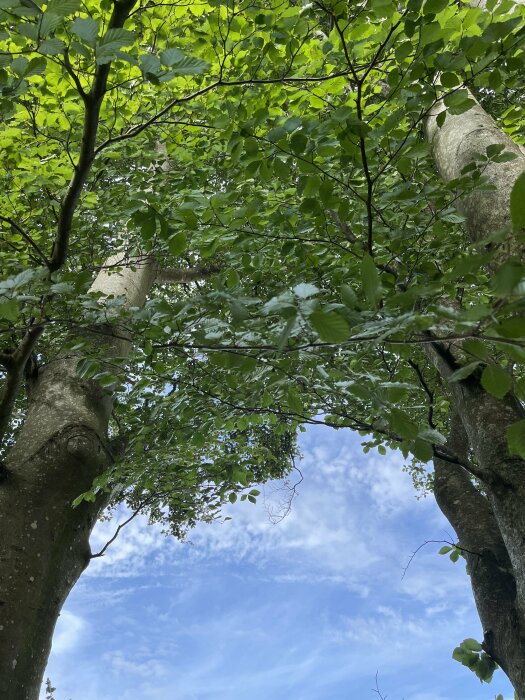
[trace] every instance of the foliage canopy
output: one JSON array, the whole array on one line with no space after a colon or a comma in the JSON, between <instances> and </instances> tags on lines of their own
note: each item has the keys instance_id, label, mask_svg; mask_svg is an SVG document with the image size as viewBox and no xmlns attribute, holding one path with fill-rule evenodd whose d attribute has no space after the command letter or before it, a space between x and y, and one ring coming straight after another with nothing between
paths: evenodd
<instances>
[{"instance_id":1,"label":"foliage canopy","mask_svg":"<svg viewBox=\"0 0 525 700\"><path fill-rule=\"evenodd\" d=\"M495 143L445 186L436 173L420 127L440 96L451 115L467 112L475 95L519 144L525 142L523 9L508 0L487 2L487 10L445 0L294 1L150 2L0 0L0 139L4 168L0 176L0 351L6 359L26 331L37 325L44 331L31 363L40 365L60 353L78 357L78 374L116 394L110 434L121 449L114 467L96 481L88 500L102 488L168 522L178 534L200 517L214 517L221 503L241 491L254 500L253 483L285 473L294 459L296 427L315 422L362 431L368 447L396 446L413 459L414 476L425 482L423 467L446 441L449 394L421 348L436 338L458 343L459 366L451 382L477 372L486 391L502 398L511 388L525 401L523 291L525 271L520 257L497 261L510 232L496 230L489 240L470 241L454 204L466 192L483 190L486 164L516 157ZM200 282L156 285L143 307L128 308L121 297L102 298L88 289L110 254L113 266L139 266L153 256L160 267L202 270ZM105 356L104 331L117 327L133 338L133 351L125 358ZM511 199L515 236L519 238L524 219L523 177ZM14 443L28 400L18 395L4 450ZM524 426L517 424L508 432L510 450L525 458Z\"/></svg>"}]
</instances>

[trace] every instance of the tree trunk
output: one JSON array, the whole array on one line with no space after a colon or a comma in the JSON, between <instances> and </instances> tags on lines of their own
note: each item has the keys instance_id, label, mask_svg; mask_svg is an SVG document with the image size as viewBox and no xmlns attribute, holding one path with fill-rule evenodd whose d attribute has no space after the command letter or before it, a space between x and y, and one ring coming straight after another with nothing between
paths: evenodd
<instances>
[{"instance_id":1,"label":"tree trunk","mask_svg":"<svg viewBox=\"0 0 525 700\"><path fill-rule=\"evenodd\" d=\"M0 696L3 700L38 700L43 675L49 654L54 627L64 601L90 559L89 535L106 500L102 496L94 503L83 503L74 509L71 504L76 497L90 489L93 480L113 461L106 434L112 406L111 395L91 380L81 379L76 372L79 356L61 356L42 368L30 392L30 407L16 444L8 456L4 478L0 484L0 528L2 533L0 548ZM91 291L125 296L128 306L141 306L155 279L154 266L148 262L141 266L125 268L118 273L100 272ZM107 329L103 337L105 357L126 356L130 343L118 329ZM107 264L112 266L119 261L112 259Z\"/></svg>"},{"instance_id":2,"label":"tree trunk","mask_svg":"<svg viewBox=\"0 0 525 700\"><path fill-rule=\"evenodd\" d=\"M508 453L506 433L509 426L525 417L525 409L510 392L501 401L486 392L475 374L460 382L447 382L454 368L447 360L447 349L436 346L430 353L440 375L449 388L451 403L451 429L446 452L457 462L435 459L435 495L439 506L457 533L460 546L465 549L474 596L484 632L484 648L507 673L520 699L525 697L525 461ZM436 123L436 115L445 108L440 102L426 125L426 135L431 144L438 169L445 182L460 177L462 168L473 160L475 153L484 154L488 145L500 144L517 156L514 161L488 164L483 174L494 187L493 191L473 192L463 197L458 207L466 219L466 228L473 241L482 240L496 232L508 230L508 237L496 256L498 264L521 253L520 247L511 234L510 219L510 192L515 181L525 169L525 154L500 128L479 104L460 116L449 115L440 129ZM484 494L471 482L474 474L481 482ZM469 472L469 456L474 456L476 463Z\"/></svg>"}]
</instances>

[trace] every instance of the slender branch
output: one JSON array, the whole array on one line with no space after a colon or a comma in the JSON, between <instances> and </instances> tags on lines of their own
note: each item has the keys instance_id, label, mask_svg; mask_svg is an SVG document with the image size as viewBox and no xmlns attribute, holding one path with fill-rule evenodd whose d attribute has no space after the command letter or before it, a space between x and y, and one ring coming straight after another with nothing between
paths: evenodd
<instances>
[{"instance_id":1,"label":"slender branch","mask_svg":"<svg viewBox=\"0 0 525 700\"><path fill-rule=\"evenodd\" d=\"M78 76L75 72L70 61L68 47L64 51L64 57L63 64L67 72L72 79L79 94L84 101L87 99L87 95L82 85Z\"/></svg>"},{"instance_id":2,"label":"slender branch","mask_svg":"<svg viewBox=\"0 0 525 700\"><path fill-rule=\"evenodd\" d=\"M428 398L428 422L431 428L435 428L436 427L433 420L434 394L428 385L424 377L418 364L409 359L408 363L416 373L418 377L420 383Z\"/></svg>"},{"instance_id":3,"label":"slender branch","mask_svg":"<svg viewBox=\"0 0 525 700\"><path fill-rule=\"evenodd\" d=\"M86 182L93 162L96 155L96 140L99 124L100 113L111 68L111 62L97 67L91 88L84 98L84 124L79 157L70 183L61 204L57 229L57 233L48 267L52 272L61 268L65 261L67 256L69 238L72 227L73 218L81 193ZM117 28L122 28L137 0L127 0L114 3L113 13L109 22L108 29Z\"/></svg>"},{"instance_id":4,"label":"slender branch","mask_svg":"<svg viewBox=\"0 0 525 700\"><path fill-rule=\"evenodd\" d=\"M233 87L259 85L267 85L291 83L292 84L302 84L312 82L323 82L340 77L349 75L349 70L334 73L324 76L307 76L299 78L294 78L285 76L274 79L254 79L230 81L225 81L221 79L215 81L207 86L188 95L171 100L164 108L141 124L131 128L118 136L112 137L103 142L96 148L94 153L95 157L102 151L109 146L122 141L135 137L149 127L157 123L163 116L171 111L175 107L180 104L186 103L204 95L213 90L220 87Z\"/></svg>"},{"instance_id":5,"label":"slender branch","mask_svg":"<svg viewBox=\"0 0 525 700\"><path fill-rule=\"evenodd\" d=\"M44 264L47 266L49 265L49 261L44 253L30 235L16 222L11 218L0 215L0 221L7 223L34 249Z\"/></svg>"},{"instance_id":6,"label":"slender branch","mask_svg":"<svg viewBox=\"0 0 525 700\"><path fill-rule=\"evenodd\" d=\"M17 349L10 357L10 364L2 393L0 397L0 441L2 440L8 429L13 409L24 375L24 368L38 339L43 331L43 325L37 324L28 331Z\"/></svg>"},{"instance_id":7,"label":"slender branch","mask_svg":"<svg viewBox=\"0 0 525 700\"><path fill-rule=\"evenodd\" d=\"M144 501L133 511L132 515L119 525L113 535L106 543L99 552L90 555L89 558L90 560L104 556L105 553L109 547L118 537L122 529L128 524L136 517L137 517L146 505L148 501Z\"/></svg>"}]
</instances>

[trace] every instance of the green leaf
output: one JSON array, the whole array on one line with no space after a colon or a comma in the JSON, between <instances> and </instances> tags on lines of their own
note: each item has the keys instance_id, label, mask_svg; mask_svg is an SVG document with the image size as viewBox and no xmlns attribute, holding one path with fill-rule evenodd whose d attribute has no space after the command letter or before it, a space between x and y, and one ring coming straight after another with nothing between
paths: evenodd
<instances>
[{"instance_id":1,"label":"green leaf","mask_svg":"<svg viewBox=\"0 0 525 700\"><path fill-rule=\"evenodd\" d=\"M81 5L81 0L50 0L46 11L50 12L63 17L73 14L79 10Z\"/></svg>"},{"instance_id":2,"label":"green leaf","mask_svg":"<svg viewBox=\"0 0 525 700\"><path fill-rule=\"evenodd\" d=\"M322 341L333 343L342 342L348 338L350 331L348 324L341 315L334 311L316 311L310 315L309 319L313 327L316 331Z\"/></svg>"},{"instance_id":3,"label":"green leaf","mask_svg":"<svg viewBox=\"0 0 525 700\"><path fill-rule=\"evenodd\" d=\"M512 224L515 231L519 231L525 228L525 171L517 179L511 191L510 198L510 204Z\"/></svg>"},{"instance_id":4,"label":"green leaf","mask_svg":"<svg viewBox=\"0 0 525 700\"><path fill-rule=\"evenodd\" d=\"M418 434L418 437L432 444L439 445L444 445L447 441L446 437L436 429L428 428L421 429Z\"/></svg>"},{"instance_id":5,"label":"green leaf","mask_svg":"<svg viewBox=\"0 0 525 700\"><path fill-rule=\"evenodd\" d=\"M405 412L397 408L392 408L387 419L391 428L401 439L414 439L418 434L418 427Z\"/></svg>"},{"instance_id":6,"label":"green leaf","mask_svg":"<svg viewBox=\"0 0 525 700\"><path fill-rule=\"evenodd\" d=\"M525 267L520 263L512 260L503 264L496 272L493 279L493 288L496 295L503 297L515 294L518 286L525 277Z\"/></svg>"},{"instance_id":7,"label":"green leaf","mask_svg":"<svg viewBox=\"0 0 525 700\"><path fill-rule=\"evenodd\" d=\"M98 21L91 18L76 18L71 25L71 31L80 39L87 44L93 46L97 40L100 29Z\"/></svg>"},{"instance_id":8,"label":"green leaf","mask_svg":"<svg viewBox=\"0 0 525 700\"><path fill-rule=\"evenodd\" d=\"M364 254L361 265L361 275L364 293L367 300L372 308L376 308L381 295L381 282L379 274L373 259L369 254Z\"/></svg>"},{"instance_id":9,"label":"green leaf","mask_svg":"<svg viewBox=\"0 0 525 700\"><path fill-rule=\"evenodd\" d=\"M94 376L100 367L99 362L91 358L83 358L78 362L77 367L77 374L82 378L90 378Z\"/></svg>"},{"instance_id":10,"label":"green leaf","mask_svg":"<svg viewBox=\"0 0 525 700\"><path fill-rule=\"evenodd\" d=\"M436 14L447 8L449 4L449 0L426 0L425 5L424 3L423 10L424 14Z\"/></svg>"},{"instance_id":11,"label":"green leaf","mask_svg":"<svg viewBox=\"0 0 525 700\"><path fill-rule=\"evenodd\" d=\"M196 75L205 73L209 70L210 66L206 61L186 55L177 48L168 48L161 52L160 56L160 60L163 65L169 68L171 73L178 75Z\"/></svg>"},{"instance_id":12,"label":"green leaf","mask_svg":"<svg viewBox=\"0 0 525 700\"><path fill-rule=\"evenodd\" d=\"M62 40L55 38L49 38L40 43L39 48L39 52L46 55L57 55L62 53L65 49L65 44Z\"/></svg>"},{"instance_id":13,"label":"green leaf","mask_svg":"<svg viewBox=\"0 0 525 700\"><path fill-rule=\"evenodd\" d=\"M476 640L472 638L467 638L461 643L461 647L470 651L482 651L482 645Z\"/></svg>"},{"instance_id":14,"label":"green leaf","mask_svg":"<svg viewBox=\"0 0 525 700\"><path fill-rule=\"evenodd\" d=\"M117 46L120 48L133 44L136 37L135 33L129 30L122 28L109 28L101 38L97 44L101 47L112 46Z\"/></svg>"},{"instance_id":15,"label":"green leaf","mask_svg":"<svg viewBox=\"0 0 525 700\"><path fill-rule=\"evenodd\" d=\"M296 155L300 155L304 153L308 144L308 140L305 134L301 131L297 131L292 134L290 141L291 146L292 150Z\"/></svg>"},{"instance_id":16,"label":"green leaf","mask_svg":"<svg viewBox=\"0 0 525 700\"><path fill-rule=\"evenodd\" d=\"M454 372L452 374L447 381L452 382L461 381L469 376L478 368L481 363L480 361L474 361L463 366Z\"/></svg>"},{"instance_id":17,"label":"green leaf","mask_svg":"<svg viewBox=\"0 0 525 700\"><path fill-rule=\"evenodd\" d=\"M183 230L171 236L168 242L168 246L171 254L175 256L178 256L186 250L187 246L187 235Z\"/></svg>"},{"instance_id":18,"label":"green leaf","mask_svg":"<svg viewBox=\"0 0 525 700\"><path fill-rule=\"evenodd\" d=\"M12 322L16 321L20 312L18 300L14 299L10 299L6 301L0 301L0 319L6 320Z\"/></svg>"},{"instance_id":19,"label":"green leaf","mask_svg":"<svg viewBox=\"0 0 525 700\"><path fill-rule=\"evenodd\" d=\"M29 63L28 59L24 56L19 56L12 61L11 66L12 71L19 77L24 77L27 67Z\"/></svg>"},{"instance_id":20,"label":"green leaf","mask_svg":"<svg viewBox=\"0 0 525 700\"><path fill-rule=\"evenodd\" d=\"M457 74L450 72L443 72L440 78L441 85L446 88L450 88L458 85L462 82L460 78Z\"/></svg>"},{"instance_id":21,"label":"green leaf","mask_svg":"<svg viewBox=\"0 0 525 700\"><path fill-rule=\"evenodd\" d=\"M24 77L29 77L33 75L42 75L45 71L47 67L47 60L43 57L35 57L29 61L24 74Z\"/></svg>"},{"instance_id":22,"label":"green leaf","mask_svg":"<svg viewBox=\"0 0 525 700\"><path fill-rule=\"evenodd\" d=\"M292 332L296 325L297 317L294 315L288 320L281 333L278 340L277 347L277 351L281 352L287 344L289 338Z\"/></svg>"},{"instance_id":23,"label":"green leaf","mask_svg":"<svg viewBox=\"0 0 525 700\"><path fill-rule=\"evenodd\" d=\"M483 371L481 377L481 383L484 389L489 393L499 399L503 398L510 389L512 384L511 378L507 371L498 365L492 364L488 364Z\"/></svg>"},{"instance_id":24,"label":"green leaf","mask_svg":"<svg viewBox=\"0 0 525 700\"><path fill-rule=\"evenodd\" d=\"M525 419L515 423L508 427L506 432L509 451L510 454L518 456L525 460Z\"/></svg>"},{"instance_id":25,"label":"green leaf","mask_svg":"<svg viewBox=\"0 0 525 700\"><path fill-rule=\"evenodd\" d=\"M463 346L463 350L467 353L484 361L489 355L488 349L485 344L481 341L475 338L471 338L464 341Z\"/></svg>"},{"instance_id":26,"label":"green leaf","mask_svg":"<svg viewBox=\"0 0 525 700\"><path fill-rule=\"evenodd\" d=\"M42 14L38 27L38 31L37 33L41 38L45 37L56 29L63 21L63 16L53 12L47 11Z\"/></svg>"},{"instance_id":27,"label":"green leaf","mask_svg":"<svg viewBox=\"0 0 525 700\"><path fill-rule=\"evenodd\" d=\"M447 554L453 550L453 547L448 545L440 548L438 552L441 555L443 555Z\"/></svg>"},{"instance_id":28,"label":"green leaf","mask_svg":"<svg viewBox=\"0 0 525 700\"><path fill-rule=\"evenodd\" d=\"M342 284L341 286L340 293L341 299L344 305L350 308L354 309L357 304L357 296L355 292L351 286L347 284Z\"/></svg>"},{"instance_id":29,"label":"green leaf","mask_svg":"<svg viewBox=\"0 0 525 700\"><path fill-rule=\"evenodd\" d=\"M498 335L507 338L518 338L525 337L525 316L515 316L517 317L510 318L503 321L497 326Z\"/></svg>"},{"instance_id":30,"label":"green leaf","mask_svg":"<svg viewBox=\"0 0 525 700\"><path fill-rule=\"evenodd\" d=\"M119 57L120 49L134 43L136 37L134 33L128 30L121 28L111 28L96 42L96 59L98 64L107 64Z\"/></svg>"},{"instance_id":31,"label":"green leaf","mask_svg":"<svg viewBox=\"0 0 525 700\"><path fill-rule=\"evenodd\" d=\"M497 155L501 154L504 150L505 148L505 144L495 143L490 145L486 147L486 154L488 159L492 158Z\"/></svg>"}]
</instances>

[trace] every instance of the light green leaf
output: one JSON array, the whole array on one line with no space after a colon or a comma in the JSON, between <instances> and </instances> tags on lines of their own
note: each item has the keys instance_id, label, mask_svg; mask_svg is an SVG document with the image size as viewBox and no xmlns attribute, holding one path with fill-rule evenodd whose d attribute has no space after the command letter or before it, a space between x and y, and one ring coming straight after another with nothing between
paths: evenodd
<instances>
[{"instance_id":1,"label":"light green leaf","mask_svg":"<svg viewBox=\"0 0 525 700\"><path fill-rule=\"evenodd\" d=\"M446 437L436 429L428 428L421 429L418 434L418 437L427 442L437 445L444 445L447 441Z\"/></svg>"},{"instance_id":2,"label":"light green leaf","mask_svg":"<svg viewBox=\"0 0 525 700\"><path fill-rule=\"evenodd\" d=\"M482 651L482 645L476 640L472 638L466 638L461 644L462 647L470 651Z\"/></svg>"},{"instance_id":3,"label":"light green leaf","mask_svg":"<svg viewBox=\"0 0 525 700\"><path fill-rule=\"evenodd\" d=\"M463 366L454 372L452 374L447 381L452 382L460 381L471 375L479 366L482 363L478 361L474 361Z\"/></svg>"}]
</instances>

